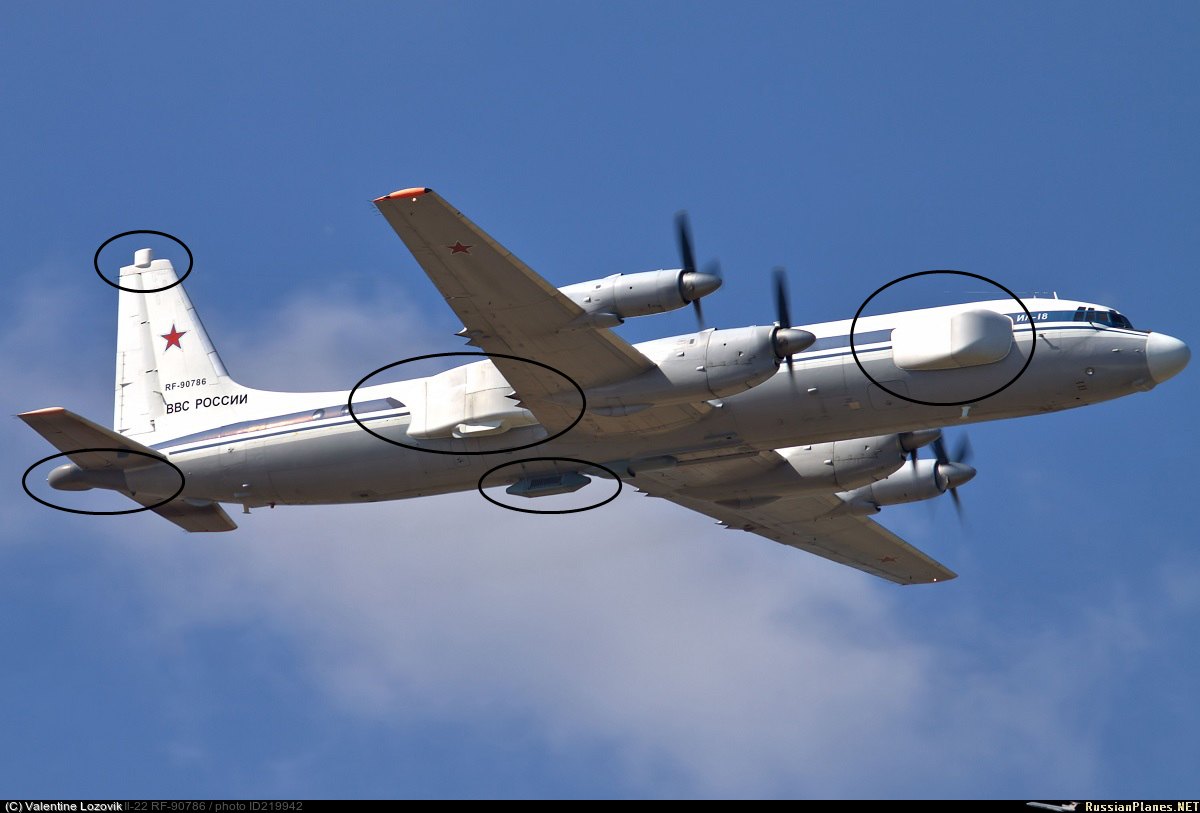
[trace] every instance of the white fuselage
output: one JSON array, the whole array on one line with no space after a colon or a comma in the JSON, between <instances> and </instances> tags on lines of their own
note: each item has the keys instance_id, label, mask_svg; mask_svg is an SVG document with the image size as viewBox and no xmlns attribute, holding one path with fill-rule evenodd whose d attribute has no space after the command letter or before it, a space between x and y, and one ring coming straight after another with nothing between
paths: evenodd
<instances>
[{"instance_id":1,"label":"white fuselage","mask_svg":"<svg viewBox=\"0 0 1200 813\"><path fill-rule=\"evenodd\" d=\"M420 402L424 378L362 388L355 395L356 414L372 431L406 445L451 453L430 453L391 444L364 431L344 409L348 393L251 393L241 404L198 404L210 429L151 442L187 476L183 496L245 505L346 503L398 499L474 489L485 472L505 462L538 457L575 458L602 464L710 450L758 450L1036 414L1104 401L1156 386L1147 351L1151 333L1075 319L1072 312L1088 303L1051 299L1026 300L1037 334L1036 352L1028 317L1008 300L860 318L855 328L857 364L849 346L850 320L802 326L817 336L817 342L765 382L739 394L710 402L715 408L689 426L655 433L631 433L597 443L581 428L530 448L507 451L542 439L547 432L535 423L486 437L415 440L406 433ZM964 308L989 309L1014 317L1013 349L999 362L954 370L901 370L892 362L891 330ZM637 346L652 361L676 341L667 338ZM924 401L968 403L942 407L914 403L897 395ZM887 393L864 375L863 370L894 394ZM1001 392L982 397L1011 381ZM1035 356L1021 374L1031 350Z\"/></svg>"}]
</instances>

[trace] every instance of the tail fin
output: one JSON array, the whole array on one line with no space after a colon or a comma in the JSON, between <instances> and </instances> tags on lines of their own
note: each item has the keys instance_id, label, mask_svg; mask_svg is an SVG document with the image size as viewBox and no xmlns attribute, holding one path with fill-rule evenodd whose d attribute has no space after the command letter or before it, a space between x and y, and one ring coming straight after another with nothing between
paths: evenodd
<instances>
[{"instance_id":1,"label":"tail fin","mask_svg":"<svg viewBox=\"0 0 1200 813\"><path fill-rule=\"evenodd\" d=\"M161 434L168 436L182 435L205 423L192 406L245 404L249 390L237 384L229 376L172 265L169 259L154 259L151 248L135 252L134 264L121 268L114 421L114 430L126 436Z\"/></svg>"}]
</instances>

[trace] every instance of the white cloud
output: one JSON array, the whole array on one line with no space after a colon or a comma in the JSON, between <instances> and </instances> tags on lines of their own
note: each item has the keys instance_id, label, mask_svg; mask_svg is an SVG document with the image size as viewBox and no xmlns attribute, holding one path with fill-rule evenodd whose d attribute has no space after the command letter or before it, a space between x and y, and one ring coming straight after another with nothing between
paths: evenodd
<instances>
[{"instance_id":1,"label":"white cloud","mask_svg":"<svg viewBox=\"0 0 1200 813\"><path fill-rule=\"evenodd\" d=\"M623 498L591 519L507 516L472 494L359 508L289 509L255 512L234 541L183 547L128 543L155 595L165 640L211 625L260 624L293 643L333 705L351 716L402 727L416 720L485 721L512 716L535 721L531 735L561 749L607 744L620 754L632 785L644 793L715 795L969 795L973 789L1056 781L1076 787L1096 781L1096 756L1087 736L1091 711L1111 690L1106 672L1128 653L1142 633L1128 606L1095 609L1019 635L991 629L992 641L976 640L985 629L973 622L949 639L930 640L903 605L911 594L744 535L717 530L658 501Z\"/></svg>"},{"instance_id":2,"label":"white cloud","mask_svg":"<svg viewBox=\"0 0 1200 813\"><path fill-rule=\"evenodd\" d=\"M392 279L369 284L367 291L357 291L353 285L333 278L295 293L280 293L285 297L276 310L255 322L239 321L235 326L212 337L233 377L248 387L289 391L347 390L362 377L385 364L429 353L467 350L461 338L453 336L452 318L433 322L414 300L408 287Z\"/></svg>"}]
</instances>

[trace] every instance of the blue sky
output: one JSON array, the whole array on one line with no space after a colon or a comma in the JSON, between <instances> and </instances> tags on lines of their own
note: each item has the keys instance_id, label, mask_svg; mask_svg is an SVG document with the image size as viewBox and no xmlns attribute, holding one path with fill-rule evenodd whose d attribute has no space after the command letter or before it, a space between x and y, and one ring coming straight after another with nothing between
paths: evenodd
<instances>
[{"instance_id":1,"label":"blue sky","mask_svg":"<svg viewBox=\"0 0 1200 813\"><path fill-rule=\"evenodd\" d=\"M10 9L0 38L6 167L0 343L6 413L60 404L106 424L110 417L116 293L96 278L91 258L104 239L132 228L166 231L186 240L197 260L188 288L233 376L262 389L346 389L369 371L414 354L458 350L457 322L369 200L401 187L431 185L555 285L676 264L672 214L689 209L700 257L720 257L727 283L704 307L716 327L771 322L770 267L788 266L796 321L848 318L871 291L905 273L944 267L990 276L1014 290L1100 301L1195 346L1200 10L1194 4L746 3L446 4L286 5L47 4ZM188 537L153 515L97 519L48 511L20 492L20 473L52 449L16 419L3 434L6 526L0 539L0 729L0 789L28 797L758 796L835 797L1169 798L1195 796L1200 558L1191 514L1197 377L1193 368L1153 392L1062 414L971 427L978 478L962 490L971 530L964 536L948 503L887 510L881 520L961 574L947 585L904 590L629 493L588 515L548 518L504 513L471 494L406 503L254 512L234 535ZM637 341L693 329L689 312L632 321L622 334Z\"/></svg>"}]
</instances>

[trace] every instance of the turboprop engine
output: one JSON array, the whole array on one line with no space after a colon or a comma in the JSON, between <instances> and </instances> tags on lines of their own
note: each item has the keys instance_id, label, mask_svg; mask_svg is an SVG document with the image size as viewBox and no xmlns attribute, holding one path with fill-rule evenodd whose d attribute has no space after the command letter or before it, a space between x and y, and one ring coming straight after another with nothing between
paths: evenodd
<instances>
[{"instance_id":1,"label":"turboprop engine","mask_svg":"<svg viewBox=\"0 0 1200 813\"><path fill-rule=\"evenodd\" d=\"M936 460L913 460L912 466L905 466L882 480L853 490L836 494L844 503L834 510L833 514L869 515L879 512L882 506L932 499L950 491L961 517L961 508L956 489L976 476L976 470L965 462L970 448L964 438L954 458L949 457L940 436L934 444Z\"/></svg>"},{"instance_id":2,"label":"turboprop engine","mask_svg":"<svg viewBox=\"0 0 1200 813\"><path fill-rule=\"evenodd\" d=\"M774 450L785 460L782 464L756 474L681 490L687 496L712 500L731 507L747 508L768 503L783 497L830 493L884 480L902 467L909 453L936 440L941 433L935 429L822 443Z\"/></svg>"},{"instance_id":3,"label":"turboprop engine","mask_svg":"<svg viewBox=\"0 0 1200 813\"><path fill-rule=\"evenodd\" d=\"M615 274L600 280L591 280L558 289L585 311L585 317L579 321L577 327L613 327L622 323L627 318L666 312L681 308L717 290L723 282L717 275L683 269L626 274Z\"/></svg>"},{"instance_id":4,"label":"turboprop engine","mask_svg":"<svg viewBox=\"0 0 1200 813\"><path fill-rule=\"evenodd\" d=\"M654 368L630 380L587 390L588 410L598 414L621 415L658 405L695 402L732 395L749 389L770 379L783 360L811 345L816 338L809 331L775 326L754 326L721 330L711 329L688 335L660 340L639 345L639 350L656 363Z\"/></svg>"},{"instance_id":5,"label":"turboprop engine","mask_svg":"<svg viewBox=\"0 0 1200 813\"><path fill-rule=\"evenodd\" d=\"M705 273L697 271L687 214L681 211L676 217L676 228L682 265L680 269L628 274L615 274L600 280L592 280L558 289L586 312L572 327L608 328L621 324L626 318L659 313L679 309L690 303L694 305L701 329L705 327L699 299L719 289L722 283L718 265L714 262L707 265Z\"/></svg>"}]
</instances>

